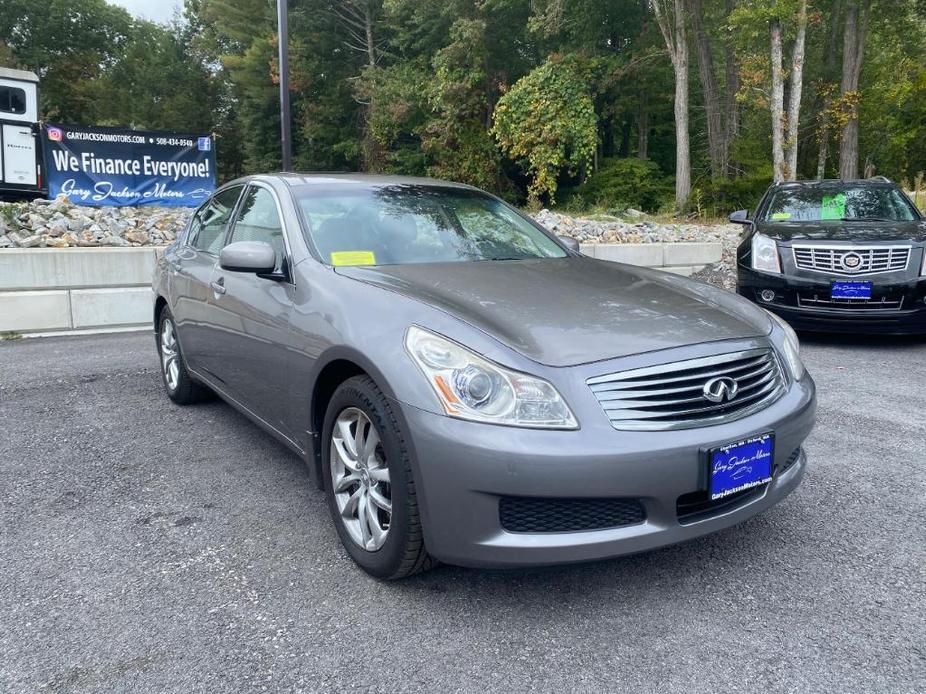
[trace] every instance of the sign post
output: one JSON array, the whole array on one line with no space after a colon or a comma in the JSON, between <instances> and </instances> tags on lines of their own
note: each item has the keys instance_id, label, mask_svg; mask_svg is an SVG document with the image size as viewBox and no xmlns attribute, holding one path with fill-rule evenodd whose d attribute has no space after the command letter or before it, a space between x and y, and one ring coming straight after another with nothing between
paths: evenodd
<instances>
[{"instance_id":1,"label":"sign post","mask_svg":"<svg viewBox=\"0 0 926 694\"><path fill-rule=\"evenodd\" d=\"M287 0L277 0L278 18L279 77L280 83L281 133L282 157L282 171L290 171L292 167L291 160L291 126L289 84L288 45L288 13Z\"/></svg>"}]
</instances>

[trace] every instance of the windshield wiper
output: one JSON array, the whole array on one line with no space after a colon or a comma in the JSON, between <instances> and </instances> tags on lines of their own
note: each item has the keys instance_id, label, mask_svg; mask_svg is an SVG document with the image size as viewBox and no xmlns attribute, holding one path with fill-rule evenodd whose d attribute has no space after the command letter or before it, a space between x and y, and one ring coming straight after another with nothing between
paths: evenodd
<instances>
[{"instance_id":1,"label":"windshield wiper","mask_svg":"<svg viewBox=\"0 0 926 694\"><path fill-rule=\"evenodd\" d=\"M843 217L840 221L847 222L867 222L871 221L878 222L892 222L897 220L890 219L881 217L857 217L853 218Z\"/></svg>"}]
</instances>

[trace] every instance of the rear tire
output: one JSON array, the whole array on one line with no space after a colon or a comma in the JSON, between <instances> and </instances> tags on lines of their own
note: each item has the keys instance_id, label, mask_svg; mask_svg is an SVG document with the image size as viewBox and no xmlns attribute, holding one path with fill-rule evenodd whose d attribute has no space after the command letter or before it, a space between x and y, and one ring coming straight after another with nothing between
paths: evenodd
<instances>
[{"instance_id":1,"label":"rear tire","mask_svg":"<svg viewBox=\"0 0 926 694\"><path fill-rule=\"evenodd\" d=\"M389 580L403 578L428 569L436 564L425 547L410 458L402 431L388 401L373 381L368 376L356 376L342 383L335 392L327 408L321 440L322 476L332 518L341 541L347 552L362 569L374 577Z\"/></svg>"},{"instance_id":2,"label":"rear tire","mask_svg":"<svg viewBox=\"0 0 926 694\"><path fill-rule=\"evenodd\" d=\"M187 405L206 399L211 395L211 390L194 380L187 370L182 354L175 323L172 314L165 306L159 317L156 337L160 366L161 379L169 398L179 405Z\"/></svg>"}]
</instances>

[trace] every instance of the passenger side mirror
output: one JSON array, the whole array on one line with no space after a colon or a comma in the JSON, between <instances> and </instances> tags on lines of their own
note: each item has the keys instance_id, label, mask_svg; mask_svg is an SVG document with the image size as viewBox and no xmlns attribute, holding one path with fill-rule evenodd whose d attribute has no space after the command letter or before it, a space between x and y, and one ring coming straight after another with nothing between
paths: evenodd
<instances>
[{"instance_id":1,"label":"passenger side mirror","mask_svg":"<svg viewBox=\"0 0 926 694\"><path fill-rule=\"evenodd\" d=\"M577 253L581 252L580 244L578 240L574 238L570 237L562 236L557 236L558 240L568 249Z\"/></svg>"},{"instance_id":2,"label":"passenger side mirror","mask_svg":"<svg viewBox=\"0 0 926 694\"><path fill-rule=\"evenodd\" d=\"M744 209L736 211L729 215L729 222L737 224L749 224L750 222L748 218L749 211Z\"/></svg>"},{"instance_id":3,"label":"passenger side mirror","mask_svg":"<svg viewBox=\"0 0 926 694\"><path fill-rule=\"evenodd\" d=\"M221 250L219 260L220 266L223 270L241 272L247 272L261 274L273 273L276 265L276 254L273 248L266 242L254 241L238 241L227 245Z\"/></svg>"}]
</instances>

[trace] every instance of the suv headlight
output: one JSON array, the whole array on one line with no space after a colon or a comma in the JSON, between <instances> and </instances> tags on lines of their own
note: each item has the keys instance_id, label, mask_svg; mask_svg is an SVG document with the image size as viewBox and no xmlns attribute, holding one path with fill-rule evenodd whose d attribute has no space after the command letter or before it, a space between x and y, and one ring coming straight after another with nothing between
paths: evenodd
<instances>
[{"instance_id":1,"label":"suv headlight","mask_svg":"<svg viewBox=\"0 0 926 694\"><path fill-rule=\"evenodd\" d=\"M798 337L792 327L784 320L770 311L766 311L771 318L781 326L784 332L785 336L783 347L783 356L793 379L796 381L801 379L806 371L800 356L800 345Z\"/></svg>"},{"instance_id":2,"label":"suv headlight","mask_svg":"<svg viewBox=\"0 0 926 694\"><path fill-rule=\"evenodd\" d=\"M769 237L759 233L755 233L752 238L751 257L752 269L779 274L781 273L781 265L777 245L775 241Z\"/></svg>"},{"instance_id":3,"label":"suv headlight","mask_svg":"<svg viewBox=\"0 0 926 694\"><path fill-rule=\"evenodd\" d=\"M921 266L921 276L922 276L926 277L926 246L924 246L923 251L923 258Z\"/></svg>"},{"instance_id":4,"label":"suv headlight","mask_svg":"<svg viewBox=\"0 0 926 694\"><path fill-rule=\"evenodd\" d=\"M412 326L406 331L405 346L412 358L425 375L447 415L467 420L521 427L567 429L577 429L578 424L570 409L556 389L545 380L510 370L486 360L463 346L416 326Z\"/></svg>"}]
</instances>

